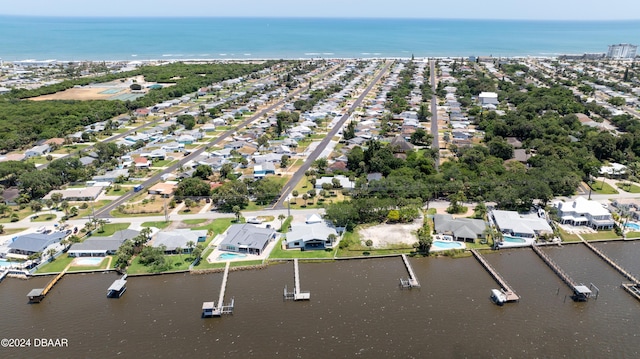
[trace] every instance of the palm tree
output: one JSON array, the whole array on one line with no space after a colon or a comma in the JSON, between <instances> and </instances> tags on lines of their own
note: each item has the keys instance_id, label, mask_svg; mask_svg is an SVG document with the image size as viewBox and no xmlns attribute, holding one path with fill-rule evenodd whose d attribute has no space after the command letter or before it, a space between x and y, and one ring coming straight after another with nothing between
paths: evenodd
<instances>
[{"instance_id":1,"label":"palm tree","mask_svg":"<svg viewBox=\"0 0 640 359\"><path fill-rule=\"evenodd\" d=\"M2 224L0 224L0 234L4 233L4 225Z\"/></svg>"},{"instance_id":2,"label":"palm tree","mask_svg":"<svg viewBox=\"0 0 640 359\"><path fill-rule=\"evenodd\" d=\"M239 206L238 207L237 205L232 207L232 210L236 217L236 222L239 223L240 221L241 214L241 210Z\"/></svg>"},{"instance_id":3,"label":"palm tree","mask_svg":"<svg viewBox=\"0 0 640 359\"><path fill-rule=\"evenodd\" d=\"M77 216L79 211L77 207L75 206L74 206L69 209L70 215L70 216L74 217Z\"/></svg>"},{"instance_id":4,"label":"palm tree","mask_svg":"<svg viewBox=\"0 0 640 359\"><path fill-rule=\"evenodd\" d=\"M186 244L187 248L189 249L189 253L193 253L193 250L196 245L194 241L188 241Z\"/></svg>"},{"instance_id":5,"label":"palm tree","mask_svg":"<svg viewBox=\"0 0 640 359\"><path fill-rule=\"evenodd\" d=\"M47 250L46 253L49 257L49 261L51 262L51 261L55 260L55 259L54 255L58 252L53 248L51 248Z\"/></svg>"},{"instance_id":6,"label":"palm tree","mask_svg":"<svg viewBox=\"0 0 640 359\"><path fill-rule=\"evenodd\" d=\"M282 213L278 215L278 220L280 220L281 226L280 230L282 231L283 230L282 225L283 227L283 220L287 217Z\"/></svg>"}]
</instances>

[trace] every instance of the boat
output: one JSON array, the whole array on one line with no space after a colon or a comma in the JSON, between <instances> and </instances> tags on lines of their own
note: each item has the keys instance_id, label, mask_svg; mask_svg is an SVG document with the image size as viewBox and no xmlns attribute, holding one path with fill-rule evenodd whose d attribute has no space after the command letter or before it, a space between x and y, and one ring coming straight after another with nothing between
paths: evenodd
<instances>
[{"instance_id":1,"label":"boat","mask_svg":"<svg viewBox=\"0 0 640 359\"><path fill-rule=\"evenodd\" d=\"M492 289L491 292L491 300L496 304L501 306L507 301L507 297L505 293L501 290L497 289Z\"/></svg>"}]
</instances>

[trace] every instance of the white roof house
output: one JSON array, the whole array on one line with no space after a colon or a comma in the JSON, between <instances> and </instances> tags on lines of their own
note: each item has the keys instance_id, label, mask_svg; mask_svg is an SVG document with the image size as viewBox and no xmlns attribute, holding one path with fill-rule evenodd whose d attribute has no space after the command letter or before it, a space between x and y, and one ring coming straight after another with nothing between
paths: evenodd
<instances>
[{"instance_id":1,"label":"white roof house","mask_svg":"<svg viewBox=\"0 0 640 359\"><path fill-rule=\"evenodd\" d=\"M574 201L566 202L558 201L553 204L558 210L558 215L561 219L560 223L565 224L569 224L579 226L586 225L596 229L611 229L614 225L614 221L611 214L608 209L604 208L600 202L588 200L583 197L577 197Z\"/></svg>"},{"instance_id":2,"label":"white roof house","mask_svg":"<svg viewBox=\"0 0 640 359\"><path fill-rule=\"evenodd\" d=\"M336 240L339 238L336 230L328 225L324 222L311 223L298 224L294 223L290 232L286 232L286 238L285 242L288 249L299 248L304 248L304 250L333 248L334 242L328 237L332 234L334 235Z\"/></svg>"},{"instance_id":3,"label":"white roof house","mask_svg":"<svg viewBox=\"0 0 640 359\"><path fill-rule=\"evenodd\" d=\"M478 97L481 105L485 105L492 104L496 105L499 103L498 100L498 94L494 92L481 92Z\"/></svg>"},{"instance_id":4,"label":"white roof house","mask_svg":"<svg viewBox=\"0 0 640 359\"><path fill-rule=\"evenodd\" d=\"M496 224L501 232L519 237L528 238L534 238L537 234L546 233L553 233L552 229L545 219L540 217L536 214L521 214L515 211L493 210L491 214Z\"/></svg>"}]
</instances>

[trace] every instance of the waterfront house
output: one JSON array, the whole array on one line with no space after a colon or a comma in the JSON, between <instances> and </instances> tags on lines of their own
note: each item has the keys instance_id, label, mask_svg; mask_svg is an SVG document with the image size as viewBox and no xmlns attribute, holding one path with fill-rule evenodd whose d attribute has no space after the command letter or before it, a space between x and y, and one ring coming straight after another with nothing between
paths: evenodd
<instances>
[{"instance_id":1,"label":"waterfront house","mask_svg":"<svg viewBox=\"0 0 640 359\"><path fill-rule=\"evenodd\" d=\"M271 228L261 228L246 223L244 224L235 224L229 227L227 231L225 232L224 237L219 246L220 250L251 254L259 255L263 253L268 244L276 238L276 232Z\"/></svg>"},{"instance_id":2,"label":"waterfront house","mask_svg":"<svg viewBox=\"0 0 640 359\"><path fill-rule=\"evenodd\" d=\"M534 238L538 235L545 234L551 234L553 231L546 219L539 212L522 214L514 211L494 210L489 213L498 228L502 233L518 237L527 238Z\"/></svg>"},{"instance_id":3,"label":"waterfront house","mask_svg":"<svg viewBox=\"0 0 640 359\"><path fill-rule=\"evenodd\" d=\"M114 255L122 244L127 240L129 240L139 235L139 231L130 229L126 229L115 232L112 236L106 237L91 237L80 243L74 243L67 252L69 257L103 257L109 255Z\"/></svg>"},{"instance_id":4,"label":"waterfront house","mask_svg":"<svg viewBox=\"0 0 640 359\"><path fill-rule=\"evenodd\" d=\"M608 209L604 208L601 203L594 201L588 200L583 197L577 197L574 201L568 202L557 201L552 205L557 209L561 224L569 224L577 226L588 226L596 230L601 229L612 229L614 225L614 221L611 214Z\"/></svg>"},{"instance_id":5,"label":"waterfront house","mask_svg":"<svg viewBox=\"0 0 640 359\"><path fill-rule=\"evenodd\" d=\"M22 258L37 253L42 253L50 246L59 242L67 236L65 232L56 231L48 234L42 233L32 233L19 236L12 242L8 246L9 250L8 257Z\"/></svg>"},{"instance_id":6,"label":"waterfront house","mask_svg":"<svg viewBox=\"0 0 640 359\"><path fill-rule=\"evenodd\" d=\"M163 231L158 233L152 243L153 247L159 248L164 246L165 254L172 254L189 253L192 249L188 247L187 243L192 242L195 244L206 241L207 231L205 230L178 229L171 231Z\"/></svg>"},{"instance_id":7,"label":"waterfront house","mask_svg":"<svg viewBox=\"0 0 640 359\"><path fill-rule=\"evenodd\" d=\"M467 218L458 218L454 219L450 214L436 214L433 219L435 232L439 234L450 235L457 241L469 242L473 243L476 239L480 239L485 237L486 224L483 220Z\"/></svg>"},{"instance_id":8,"label":"waterfront house","mask_svg":"<svg viewBox=\"0 0 640 359\"><path fill-rule=\"evenodd\" d=\"M333 234L337 240L339 238L336 229L330 226L325 222L312 220L310 223L309 220L304 223L292 223L290 231L286 233L286 238L284 242L287 249L292 249L299 248L302 250L320 250L333 248L335 244L330 238L332 234Z\"/></svg>"}]
</instances>

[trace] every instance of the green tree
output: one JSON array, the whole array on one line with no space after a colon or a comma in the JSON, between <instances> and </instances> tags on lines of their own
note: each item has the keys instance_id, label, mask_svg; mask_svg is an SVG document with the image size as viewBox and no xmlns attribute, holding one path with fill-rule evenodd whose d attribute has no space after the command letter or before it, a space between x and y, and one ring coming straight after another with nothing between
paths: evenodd
<instances>
[{"instance_id":1,"label":"green tree","mask_svg":"<svg viewBox=\"0 0 640 359\"><path fill-rule=\"evenodd\" d=\"M208 197L211 191L209 184L204 182L201 178L192 178L185 179L178 184L175 191L175 196L179 198L190 197Z\"/></svg>"},{"instance_id":2,"label":"green tree","mask_svg":"<svg viewBox=\"0 0 640 359\"><path fill-rule=\"evenodd\" d=\"M232 211L234 214L236 218L236 223L238 223L240 222L241 214L241 210L240 206L236 206L238 205L234 206L233 205Z\"/></svg>"},{"instance_id":3,"label":"green tree","mask_svg":"<svg viewBox=\"0 0 640 359\"><path fill-rule=\"evenodd\" d=\"M199 178L203 180L208 180L209 177L213 175L213 171L211 167L206 165L198 165L195 170L193 176Z\"/></svg>"}]
</instances>

